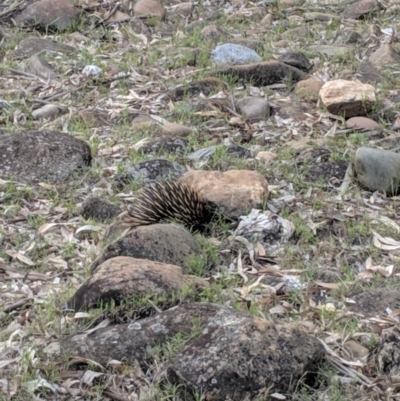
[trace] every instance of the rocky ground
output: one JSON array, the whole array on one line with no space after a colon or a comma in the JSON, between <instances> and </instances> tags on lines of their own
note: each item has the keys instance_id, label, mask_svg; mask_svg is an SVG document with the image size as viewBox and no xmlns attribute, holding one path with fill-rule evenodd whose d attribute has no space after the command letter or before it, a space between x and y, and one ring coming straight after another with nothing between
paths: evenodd
<instances>
[{"instance_id":1,"label":"rocky ground","mask_svg":"<svg viewBox=\"0 0 400 401\"><path fill-rule=\"evenodd\" d=\"M400 398L399 296L400 256L400 218L399 214L400 140L400 47L399 38L400 4L394 0L326 1L303 0L219 1L140 0L136 1L48 0L28 1L4 0L0 7L0 400L395 400ZM140 188L161 179L173 179L190 185L218 207L218 214L204 232L193 232L172 221L128 230L121 222L121 213L133 206Z\"/></svg>"}]
</instances>

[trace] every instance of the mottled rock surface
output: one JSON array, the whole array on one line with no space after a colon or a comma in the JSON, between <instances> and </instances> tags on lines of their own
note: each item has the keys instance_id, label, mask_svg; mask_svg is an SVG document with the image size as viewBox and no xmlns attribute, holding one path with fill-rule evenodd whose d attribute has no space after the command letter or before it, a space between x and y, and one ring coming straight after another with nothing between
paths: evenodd
<instances>
[{"instance_id":1,"label":"mottled rock surface","mask_svg":"<svg viewBox=\"0 0 400 401\"><path fill-rule=\"evenodd\" d=\"M40 182L45 182L56 184L71 178L85 167L89 166L91 161L91 152L88 144L65 133L30 131L30 132L2 134L0 144L0 178L5 179L12 179L18 182L29 184L34 184Z\"/></svg>"},{"instance_id":2,"label":"mottled rock surface","mask_svg":"<svg viewBox=\"0 0 400 401\"><path fill-rule=\"evenodd\" d=\"M101 221L106 221L110 219L114 218L122 212L120 207L107 201L101 197L91 196L85 200L82 206L80 213L85 219L90 219L92 218Z\"/></svg>"},{"instance_id":3,"label":"mottled rock surface","mask_svg":"<svg viewBox=\"0 0 400 401\"><path fill-rule=\"evenodd\" d=\"M188 265L188 260L189 256L200 252L200 247L196 241L187 230L180 226L172 224L155 224L148 226L142 226L136 228L123 237L118 239L107 246L103 252L91 265L92 272L102 263L111 258L118 256L128 256L141 259L146 259L176 265L181 267L185 270Z\"/></svg>"}]
</instances>

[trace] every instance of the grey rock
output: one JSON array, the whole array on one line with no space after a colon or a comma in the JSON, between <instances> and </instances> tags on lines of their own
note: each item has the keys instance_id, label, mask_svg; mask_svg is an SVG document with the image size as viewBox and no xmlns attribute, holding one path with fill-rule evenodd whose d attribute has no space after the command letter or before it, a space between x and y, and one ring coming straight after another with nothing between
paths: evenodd
<instances>
[{"instance_id":1,"label":"grey rock","mask_svg":"<svg viewBox=\"0 0 400 401\"><path fill-rule=\"evenodd\" d=\"M193 333L193 320L201 329L200 334L195 340L190 340L167 367L167 379L173 383L184 385L205 395L206 399L241 401L247 399L255 399L261 390L288 394L295 389L300 379L312 372L316 372L318 364L324 359L324 349L320 342L299 325L289 324L276 324L226 306L207 303L185 303L153 316L130 323L105 327L92 332L73 335L62 339L62 349L79 356L93 360L104 365L111 359L122 360L129 364L133 363L137 360L140 366L146 370L153 359L151 349L157 345L164 344L179 333L183 338Z\"/></svg>"},{"instance_id":2,"label":"grey rock","mask_svg":"<svg viewBox=\"0 0 400 401\"><path fill-rule=\"evenodd\" d=\"M212 53L211 58L213 62L219 65L246 64L244 63L254 63L262 61L262 58L253 50L249 48L239 45L231 43L227 43L222 45L217 46Z\"/></svg>"},{"instance_id":3,"label":"grey rock","mask_svg":"<svg viewBox=\"0 0 400 401\"><path fill-rule=\"evenodd\" d=\"M188 145L188 141L182 138L176 137L166 137L152 138L147 138L135 144L134 147L138 153L145 154L152 154L157 153L161 151L171 154L179 154L183 153L186 149Z\"/></svg>"},{"instance_id":4,"label":"grey rock","mask_svg":"<svg viewBox=\"0 0 400 401\"><path fill-rule=\"evenodd\" d=\"M105 200L99 197L92 196L88 198L83 202L82 207L80 214L86 219L90 219L92 218L103 222L114 218L122 212L120 207Z\"/></svg>"},{"instance_id":5,"label":"grey rock","mask_svg":"<svg viewBox=\"0 0 400 401\"><path fill-rule=\"evenodd\" d=\"M115 178L117 184L124 186L131 181L140 181L145 185L155 182L159 180L174 179L181 177L188 170L183 166L177 162L173 162L163 159L154 159L139 163L133 167L129 167L126 171Z\"/></svg>"},{"instance_id":6,"label":"grey rock","mask_svg":"<svg viewBox=\"0 0 400 401\"><path fill-rule=\"evenodd\" d=\"M361 62L356 71L356 78L360 80L361 82L366 83L381 83L383 80L383 76L371 63L367 62Z\"/></svg>"},{"instance_id":7,"label":"grey rock","mask_svg":"<svg viewBox=\"0 0 400 401\"><path fill-rule=\"evenodd\" d=\"M75 7L71 0L41 0L30 4L23 10L15 16L15 21L18 26L38 26L43 28L64 29L68 28L77 18L79 14L79 9Z\"/></svg>"},{"instance_id":8,"label":"grey rock","mask_svg":"<svg viewBox=\"0 0 400 401\"><path fill-rule=\"evenodd\" d=\"M249 120L264 120L268 118L270 114L270 108L269 104L267 100L263 98L249 97L244 97L237 102L237 106L242 114Z\"/></svg>"},{"instance_id":9,"label":"grey rock","mask_svg":"<svg viewBox=\"0 0 400 401\"><path fill-rule=\"evenodd\" d=\"M310 71L312 67L312 65L308 59L303 53L297 52L289 52L285 53L279 57L279 61L292 66L306 72Z\"/></svg>"},{"instance_id":10,"label":"grey rock","mask_svg":"<svg viewBox=\"0 0 400 401\"><path fill-rule=\"evenodd\" d=\"M173 361L167 371L167 376L172 383L185 385L203 394L210 400L225 400L240 401L249 399L255 400L261 390L269 389L270 393L275 392L287 394L295 389L300 378L307 372L313 371L324 356L324 351L321 343L299 326L288 324L277 325L261 318L251 316L245 312L229 310L225 307L220 307L214 318L210 317L200 336L193 341L189 342Z\"/></svg>"},{"instance_id":11,"label":"grey rock","mask_svg":"<svg viewBox=\"0 0 400 401\"><path fill-rule=\"evenodd\" d=\"M188 266L188 260L189 256L200 252L200 248L197 242L188 231L181 226L173 224L153 224L148 226L141 226L134 229L124 236L116 240L107 246L103 252L91 265L90 269L93 271L102 263L109 259L119 256L128 256L141 259L146 259L171 264L182 267L184 271Z\"/></svg>"},{"instance_id":12,"label":"grey rock","mask_svg":"<svg viewBox=\"0 0 400 401\"><path fill-rule=\"evenodd\" d=\"M60 113L60 109L55 105L51 104L47 104L47 105L33 111L32 112L32 117L35 119L40 120L38 119L54 120Z\"/></svg>"},{"instance_id":13,"label":"grey rock","mask_svg":"<svg viewBox=\"0 0 400 401\"><path fill-rule=\"evenodd\" d=\"M221 74L245 80L246 82L250 82L256 86L264 86L282 82L285 80L292 82L297 82L305 78L306 74L301 70L278 61L266 61L264 62L256 63L232 66L232 67L220 70Z\"/></svg>"},{"instance_id":14,"label":"grey rock","mask_svg":"<svg viewBox=\"0 0 400 401\"><path fill-rule=\"evenodd\" d=\"M200 149L194 152L189 154L185 157L187 160L194 161L209 160L211 157L215 152L217 148L217 146L211 146L209 147Z\"/></svg>"},{"instance_id":15,"label":"grey rock","mask_svg":"<svg viewBox=\"0 0 400 401\"><path fill-rule=\"evenodd\" d=\"M343 17L347 19L359 19L372 14L380 10L380 6L378 0L361 0L355 2L351 4L345 9L343 13Z\"/></svg>"},{"instance_id":16,"label":"grey rock","mask_svg":"<svg viewBox=\"0 0 400 401\"><path fill-rule=\"evenodd\" d=\"M354 163L358 181L364 186L374 191L379 190L384 190L390 195L394 195L398 193L400 181L400 154L384 150L371 148L361 147L356 152Z\"/></svg>"},{"instance_id":17,"label":"grey rock","mask_svg":"<svg viewBox=\"0 0 400 401\"><path fill-rule=\"evenodd\" d=\"M6 133L1 136L0 149L0 178L5 179L12 179L16 181L28 184L32 184L40 182L47 182L56 184L73 177L74 174L80 171L85 167L90 165L91 159L91 152L88 143L64 133L31 131L20 133Z\"/></svg>"},{"instance_id":18,"label":"grey rock","mask_svg":"<svg viewBox=\"0 0 400 401\"><path fill-rule=\"evenodd\" d=\"M33 55L28 61L25 70L27 72L45 79L51 79L55 77L56 75L54 71L52 69L51 65L36 55Z\"/></svg>"},{"instance_id":19,"label":"grey rock","mask_svg":"<svg viewBox=\"0 0 400 401\"><path fill-rule=\"evenodd\" d=\"M69 54L74 52L76 50L72 47L61 43L54 42L50 40L36 37L30 37L22 40L18 45L14 51L14 57L18 59L24 58L28 58L36 54L43 52L56 52Z\"/></svg>"},{"instance_id":20,"label":"grey rock","mask_svg":"<svg viewBox=\"0 0 400 401\"><path fill-rule=\"evenodd\" d=\"M307 51L312 51L330 57L347 57L352 55L354 51L354 50L351 46L347 46L341 45L343 46L327 45L311 45L307 47Z\"/></svg>"}]
</instances>

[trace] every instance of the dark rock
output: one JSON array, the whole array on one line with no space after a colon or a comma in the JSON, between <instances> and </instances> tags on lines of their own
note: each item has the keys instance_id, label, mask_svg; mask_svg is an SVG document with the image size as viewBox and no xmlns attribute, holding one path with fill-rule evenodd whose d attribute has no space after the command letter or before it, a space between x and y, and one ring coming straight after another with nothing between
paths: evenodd
<instances>
[{"instance_id":1,"label":"dark rock","mask_svg":"<svg viewBox=\"0 0 400 401\"><path fill-rule=\"evenodd\" d=\"M261 318L250 316L246 313L227 310L221 306L221 311L216 315L216 319L209 319L207 326L196 340L190 342L177 356L167 371L167 375L170 381L177 384L182 384L206 395L206 399L241 401L247 399L255 399L260 390L287 394L295 389L300 378L307 372L314 371L324 356L324 351L320 342L299 326L287 324L277 325Z\"/></svg>"},{"instance_id":2,"label":"dark rock","mask_svg":"<svg viewBox=\"0 0 400 401\"><path fill-rule=\"evenodd\" d=\"M244 80L258 86L265 86L280 83L285 80L292 82L296 82L305 78L306 74L302 71L296 68L277 61L266 61L264 62L241 65L236 65L220 71L221 74Z\"/></svg>"},{"instance_id":3,"label":"dark rock","mask_svg":"<svg viewBox=\"0 0 400 401\"><path fill-rule=\"evenodd\" d=\"M183 383L191 389L201 392L210 400L226 400L241 401L247 399L253 399L262 391L286 393L293 391L301 378L307 379L313 375L324 356L324 350L320 342L308 334L300 325L288 324L276 325L268 321L225 306L205 303L189 303L174 307L154 316L136 321L132 323L106 327L87 333L78 334L64 338L62 342L62 350L106 365L111 359L122 360L129 365L137 361L142 368L146 370L153 359L154 348L179 334L184 338L193 334L194 323L201 333L195 340L190 340L171 363L167 370L167 378L174 383Z\"/></svg>"},{"instance_id":4,"label":"dark rock","mask_svg":"<svg viewBox=\"0 0 400 401\"><path fill-rule=\"evenodd\" d=\"M100 265L89 279L79 288L68 302L68 308L76 310L80 310L90 308L98 305L101 303L105 304L114 301L117 306L121 300L129 298L151 297L157 304L157 297L161 298L158 306L165 309L174 296L174 292L182 291L185 286L192 284L197 286L206 287L208 283L202 279L196 276L184 275L180 267L169 264L142 259L121 256L109 259Z\"/></svg>"},{"instance_id":5,"label":"dark rock","mask_svg":"<svg viewBox=\"0 0 400 401\"><path fill-rule=\"evenodd\" d=\"M280 61L288 65L292 66L305 72L311 71L312 65L308 59L305 55L299 52L288 52L286 53L285 53L279 57L279 61Z\"/></svg>"},{"instance_id":6,"label":"dark rock","mask_svg":"<svg viewBox=\"0 0 400 401\"><path fill-rule=\"evenodd\" d=\"M121 208L114 204L110 203L103 199L99 197L88 197L82 205L82 209L80 213L85 219L90 219L92 218L103 222L114 218L122 212Z\"/></svg>"},{"instance_id":7,"label":"dark rock","mask_svg":"<svg viewBox=\"0 0 400 401\"><path fill-rule=\"evenodd\" d=\"M200 248L198 244L188 231L181 226L170 224L155 224L147 226L141 226L134 229L124 236L116 240L107 246L103 252L91 265L90 269L93 271L102 263L109 259L119 256L128 256L140 259L146 259L171 264L182 267L184 269L188 267L188 260L189 256L200 252Z\"/></svg>"},{"instance_id":8,"label":"dark rock","mask_svg":"<svg viewBox=\"0 0 400 401\"><path fill-rule=\"evenodd\" d=\"M55 184L73 177L74 174L85 167L90 165L91 159L91 152L88 144L65 133L31 131L29 132L4 134L1 138L0 147L0 178L5 179L12 179L16 181L28 184L32 184L40 182L47 182Z\"/></svg>"},{"instance_id":9,"label":"dark rock","mask_svg":"<svg viewBox=\"0 0 400 401\"><path fill-rule=\"evenodd\" d=\"M18 59L23 58L28 58L36 54L43 52L56 52L70 54L68 53L72 53L76 50L71 46L49 40L36 37L30 37L22 40L18 45L14 51L14 57Z\"/></svg>"},{"instance_id":10,"label":"dark rock","mask_svg":"<svg viewBox=\"0 0 400 401\"><path fill-rule=\"evenodd\" d=\"M217 78L210 77L193 81L187 85L181 85L173 89L170 94L171 98L176 101L181 99L186 96L197 96L202 92L206 97L221 90L227 88L224 82Z\"/></svg>"},{"instance_id":11,"label":"dark rock","mask_svg":"<svg viewBox=\"0 0 400 401\"><path fill-rule=\"evenodd\" d=\"M41 58L36 55L33 55L28 61L25 68L25 71L31 74L36 75L47 80L47 79L51 79L55 77L57 75L56 74L53 70L50 64Z\"/></svg>"},{"instance_id":12,"label":"dark rock","mask_svg":"<svg viewBox=\"0 0 400 401\"><path fill-rule=\"evenodd\" d=\"M354 31L352 31L349 36L346 42L346 44L354 44L358 43L362 41L362 36L358 33Z\"/></svg>"},{"instance_id":13,"label":"dark rock","mask_svg":"<svg viewBox=\"0 0 400 401\"><path fill-rule=\"evenodd\" d=\"M356 78L360 80L361 82L366 83L381 83L383 80L383 75L369 62L363 62L361 63L360 63L356 71Z\"/></svg>"},{"instance_id":14,"label":"dark rock","mask_svg":"<svg viewBox=\"0 0 400 401\"><path fill-rule=\"evenodd\" d=\"M166 137L151 138L147 138L134 145L138 153L145 154L152 154L157 153L162 151L171 154L182 154L186 149L188 145L188 141L182 138L176 137Z\"/></svg>"},{"instance_id":15,"label":"dark rock","mask_svg":"<svg viewBox=\"0 0 400 401\"><path fill-rule=\"evenodd\" d=\"M186 168L178 163L162 159L155 159L153 160L145 161L127 169L126 171L115 178L117 184L122 185L122 186L127 184L131 181L141 181L145 185L161 180L180 178L187 170Z\"/></svg>"},{"instance_id":16,"label":"dark rock","mask_svg":"<svg viewBox=\"0 0 400 401\"><path fill-rule=\"evenodd\" d=\"M388 317L387 309L394 310L400 309L400 294L398 291L381 288L376 290L364 291L347 297L355 303L349 303L349 310L362 315L367 318L370 318L378 316L383 317Z\"/></svg>"},{"instance_id":17,"label":"dark rock","mask_svg":"<svg viewBox=\"0 0 400 401\"><path fill-rule=\"evenodd\" d=\"M14 18L17 25L24 26L38 26L45 29L50 28L60 29L59 30L68 28L77 18L79 14L79 9L69 0L40 0L29 5L18 14Z\"/></svg>"}]
</instances>

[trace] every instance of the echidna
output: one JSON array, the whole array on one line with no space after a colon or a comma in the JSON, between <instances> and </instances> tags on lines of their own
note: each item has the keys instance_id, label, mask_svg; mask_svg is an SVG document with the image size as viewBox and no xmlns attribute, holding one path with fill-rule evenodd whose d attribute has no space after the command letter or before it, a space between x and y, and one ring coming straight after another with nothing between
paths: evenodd
<instances>
[{"instance_id":1,"label":"echidna","mask_svg":"<svg viewBox=\"0 0 400 401\"><path fill-rule=\"evenodd\" d=\"M216 205L209 201L195 189L190 186L177 181L161 181L152 184L142 189L140 194L132 206L128 206L128 210L124 215L123 220L128 226L133 227L158 223L163 221L174 220L180 222L188 228L197 231L202 231L207 224L211 222L216 210Z\"/></svg>"}]
</instances>

